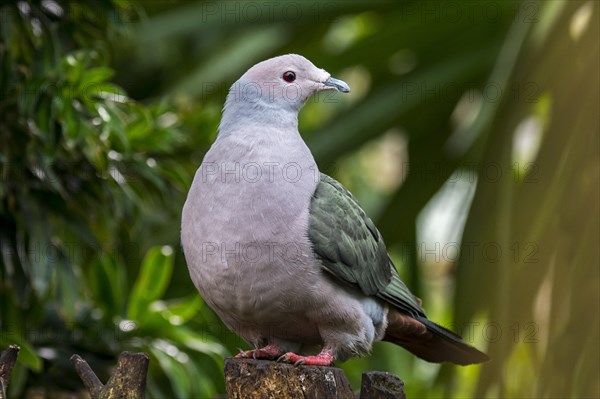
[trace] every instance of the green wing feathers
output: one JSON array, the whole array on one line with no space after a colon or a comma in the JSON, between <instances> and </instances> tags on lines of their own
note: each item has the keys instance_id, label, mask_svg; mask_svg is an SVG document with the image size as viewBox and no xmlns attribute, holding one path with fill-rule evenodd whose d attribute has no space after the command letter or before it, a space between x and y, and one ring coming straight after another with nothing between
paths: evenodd
<instances>
[{"instance_id":1,"label":"green wing feathers","mask_svg":"<svg viewBox=\"0 0 600 399\"><path fill-rule=\"evenodd\" d=\"M381 235L371 220L362 209L353 195L338 182L325 174L321 174L319 183L312 199L310 213L309 238L312 242L314 251L321 260L325 269L339 279L357 286L367 295L376 295L407 313L415 316L424 314L416 299L400 279L390 259Z\"/></svg>"},{"instance_id":2,"label":"green wing feathers","mask_svg":"<svg viewBox=\"0 0 600 399\"><path fill-rule=\"evenodd\" d=\"M486 355L462 341L459 336L429 320L417 300L402 281L388 255L386 247L380 234L371 220L362 209L353 195L338 182L325 174L321 174L319 183L312 198L310 210L308 235L317 256L321 261L325 270L341 281L359 288L365 295L376 296L392 306L391 312L398 312L409 317L411 327L421 326L422 334L407 334L402 327L391 326L384 339L400 345L423 359L434 362L442 362L446 361L462 365L482 362L489 359Z\"/></svg>"}]
</instances>

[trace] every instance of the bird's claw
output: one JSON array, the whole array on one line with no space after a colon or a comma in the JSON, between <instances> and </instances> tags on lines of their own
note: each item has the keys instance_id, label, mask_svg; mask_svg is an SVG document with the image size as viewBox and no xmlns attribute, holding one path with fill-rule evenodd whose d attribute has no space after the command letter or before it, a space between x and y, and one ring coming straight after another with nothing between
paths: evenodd
<instances>
[{"instance_id":1,"label":"bird's claw","mask_svg":"<svg viewBox=\"0 0 600 399\"><path fill-rule=\"evenodd\" d=\"M283 351L276 346L272 345L267 345L266 347L260 348L244 351L240 350L240 353L239 353L233 357L238 358L244 358L249 359L251 358L255 360L262 359L274 359L281 355Z\"/></svg>"},{"instance_id":2,"label":"bird's claw","mask_svg":"<svg viewBox=\"0 0 600 399\"><path fill-rule=\"evenodd\" d=\"M276 360L278 361L276 362L293 364L294 366L298 366L304 364L305 361L303 356L300 356L291 352L288 352L281 356Z\"/></svg>"},{"instance_id":3,"label":"bird's claw","mask_svg":"<svg viewBox=\"0 0 600 399\"><path fill-rule=\"evenodd\" d=\"M282 363L288 363L293 364L296 366L300 365L304 363L304 359L297 359L298 355L294 354L295 353L288 352L281 356L277 359L277 362Z\"/></svg>"},{"instance_id":4,"label":"bird's claw","mask_svg":"<svg viewBox=\"0 0 600 399\"><path fill-rule=\"evenodd\" d=\"M277 361L280 362L293 364L295 366L305 365L328 366L332 365L333 359L333 353L329 349L317 355L313 356L304 356L300 355L290 352L286 353L278 358Z\"/></svg>"},{"instance_id":5,"label":"bird's claw","mask_svg":"<svg viewBox=\"0 0 600 399\"><path fill-rule=\"evenodd\" d=\"M247 351L242 350L244 349L238 348L237 348L239 352L239 353L234 356L234 358L245 358L246 353Z\"/></svg>"},{"instance_id":6,"label":"bird's claw","mask_svg":"<svg viewBox=\"0 0 600 399\"><path fill-rule=\"evenodd\" d=\"M287 362L287 357L286 359L287 354L283 354L285 355L280 356L276 361L280 363L285 362Z\"/></svg>"}]
</instances>

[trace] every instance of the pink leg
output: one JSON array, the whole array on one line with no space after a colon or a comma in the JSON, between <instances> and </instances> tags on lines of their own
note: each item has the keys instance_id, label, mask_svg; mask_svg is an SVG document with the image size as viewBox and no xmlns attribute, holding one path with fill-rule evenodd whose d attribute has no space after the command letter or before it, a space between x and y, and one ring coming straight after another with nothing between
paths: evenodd
<instances>
[{"instance_id":1,"label":"pink leg","mask_svg":"<svg viewBox=\"0 0 600 399\"><path fill-rule=\"evenodd\" d=\"M243 358L264 359L274 359L282 355L283 351L278 347L272 344L270 344L262 348L239 352L236 356L235 354L235 358Z\"/></svg>"},{"instance_id":2,"label":"pink leg","mask_svg":"<svg viewBox=\"0 0 600 399\"><path fill-rule=\"evenodd\" d=\"M310 356L303 356L295 354L291 352L286 353L278 359L279 362L292 363L297 366L302 365L330 366L334 359L334 355L332 350L324 348L318 355Z\"/></svg>"}]
</instances>

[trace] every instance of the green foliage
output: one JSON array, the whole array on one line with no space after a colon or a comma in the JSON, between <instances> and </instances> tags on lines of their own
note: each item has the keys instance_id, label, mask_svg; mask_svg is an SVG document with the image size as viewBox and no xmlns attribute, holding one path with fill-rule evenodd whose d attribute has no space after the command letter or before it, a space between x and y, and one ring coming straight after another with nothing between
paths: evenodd
<instances>
[{"instance_id":1,"label":"green foliage","mask_svg":"<svg viewBox=\"0 0 600 399\"><path fill-rule=\"evenodd\" d=\"M600 174L598 158L598 4L593 1L295 2L150 2L139 5L120 1L2 3L0 10L0 320L0 347L15 342L23 348L11 384L13 396L34 385L73 391L80 386L67 359L75 351L104 373L121 350L143 350L151 355L150 397L208 397L223 390L222 359L241 344L200 300L189 278L179 246L179 214L194 172L215 135L224 96L230 84L251 65L270 56L291 52L302 54L352 86L351 96L312 99L301 114L300 127L322 170L344 182L374 218L407 285L422 298L429 316L462 332L472 344L488 350L493 361L483 366L460 368L423 363L391 344L376 344L372 356L342 364L356 387L362 370L386 369L403 377L409 397L598 397L598 349L598 181ZM431 247L454 243L460 249L455 257ZM502 256L495 258L482 249L500 248ZM437 239L448 228L453 238Z\"/></svg>"},{"instance_id":2,"label":"green foliage","mask_svg":"<svg viewBox=\"0 0 600 399\"><path fill-rule=\"evenodd\" d=\"M163 296L169 282L173 267L172 249L168 247L161 249L154 249L149 251L142 263L140 273L136 282L133 287L132 292L128 304L128 318L136 320L140 318L144 317L144 312L152 302L159 299Z\"/></svg>"},{"instance_id":3,"label":"green foliage","mask_svg":"<svg viewBox=\"0 0 600 399\"><path fill-rule=\"evenodd\" d=\"M38 3L3 6L0 48L2 64L1 77L0 159L1 163L0 203L2 266L0 321L2 347L14 342L21 346L20 365L10 387L14 395L33 382L55 388L72 389L79 386L67 360L76 351L105 370L120 351L127 349L148 351L153 357L151 372L168 376L177 392L186 397L198 392L208 393L211 386L178 388L182 379L191 381L203 374L197 370L207 356L220 359L224 354L222 347L185 325L201 309L198 298L161 301L170 282L174 261L173 247L150 248L154 241L141 237L152 234L166 220L176 220L190 179L189 173L167 158L184 143L179 120L165 101L144 105L129 98L120 87L109 81L115 71L109 66L108 41L112 33L122 30L128 10L105 2L78 4L63 1L49 8ZM177 357L173 354L174 343L187 349L188 355ZM151 391L155 395L170 396L170 390L155 386ZM178 244L177 235L171 235L165 244ZM179 375L172 374L174 361L179 364ZM138 274L140 253L147 252Z\"/></svg>"}]
</instances>

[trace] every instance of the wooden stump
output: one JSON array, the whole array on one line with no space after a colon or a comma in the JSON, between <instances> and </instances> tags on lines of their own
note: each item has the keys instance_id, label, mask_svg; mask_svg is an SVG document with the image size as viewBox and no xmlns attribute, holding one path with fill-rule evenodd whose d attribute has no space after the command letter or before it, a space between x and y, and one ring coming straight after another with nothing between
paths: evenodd
<instances>
[{"instance_id":1,"label":"wooden stump","mask_svg":"<svg viewBox=\"0 0 600 399\"><path fill-rule=\"evenodd\" d=\"M294 399L298 398L309 399L354 399L355 397L348 381L342 370L334 367L296 366L272 361L248 359L237 359L227 358L225 362L225 381L228 394L230 399L265 399L269 398L286 399Z\"/></svg>"},{"instance_id":2,"label":"wooden stump","mask_svg":"<svg viewBox=\"0 0 600 399\"><path fill-rule=\"evenodd\" d=\"M85 360L78 355L73 355L70 360L74 365L77 372L82 380L92 399L144 399L145 395L146 378L149 361L148 355L144 353L122 352L118 360L117 366L111 375L106 385L103 385Z\"/></svg>"},{"instance_id":3,"label":"wooden stump","mask_svg":"<svg viewBox=\"0 0 600 399\"><path fill-rule=\"evenodd\" d=\"M360 393L360 399L406 399L404 388L404 384L402 380L396 376L390 373L377 371L370 371L362 374L361 388Z\"/></svg>"},{"instance_id":4,"label":"wooden stump","mask_svg":"<svg viewBox=\"0 0 600 399\"><path fill-rule=\"evenodd\" d=\"M6 397L8 384L9 382L11 373L17 358L20 348L16 345L10 345L7 349L2 352L0 356L0 399L5 399Z\"/></svg>"},{"instance_id":5,"label":"wooden stump","mask_svg":"<svg viewBox=\"0 0 600 399\"><path fill-rule=\"evenodd\" d=\"M361 399L406 399L403 382L399 378L392 374L384 372L372 371L363 374L360 394L355 396L344 373L341 369L333 367L299 366L264 360L242 359L227 358L225 362L225 381L229 399L293 399L297 398L308 399L353 399L357 397Z\"/></svg>"}]
</instances>

